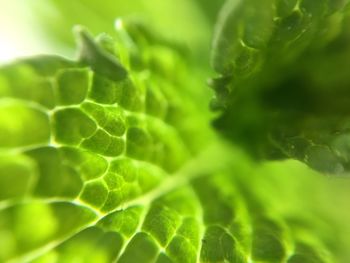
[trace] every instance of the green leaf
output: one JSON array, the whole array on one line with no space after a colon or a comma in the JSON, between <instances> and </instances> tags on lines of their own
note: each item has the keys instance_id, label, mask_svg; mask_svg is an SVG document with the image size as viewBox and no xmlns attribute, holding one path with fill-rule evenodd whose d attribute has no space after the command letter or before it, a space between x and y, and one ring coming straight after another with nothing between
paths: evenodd
<instances>
[{"instance_id":1,"label":"green leaf","mask_svg":"<svg viewBox=\"0 0 350 263\"><path fill-rule=\"evenodd\" d=\"M92 70L98 73L103 76L115 81L119 81L123 80L127 78L127 72L120 63L114 56L109 54L97 45L94 40L85 29L76 26L75 30L80 41L80 45L81 45L80 49L81 53L80 56L80 60L84 63L88 64Z\"/></svg>"},{"instance_id":2,"label":"green leaf","mask_svg":"<svg viewBox=\"0 0 350 263\"><path fill-rule=\"evenodd\" d=\"M279 0L259 1L255 0L237 1L229 0L223 10L217 27L212 56L212 63L219 76L210 82L216 92L216 98L213 102L213 106L220 109L222 113L215 122L215 126L230 139L246 148L252 155L259 159L273 159L294 158L306 163L311 167L324 173L345 175L349 173L350 167L348 146L349 136L348 122L350 93L348 88L350 83L348 71L350 58L349 39L349 1L285 1Z\"/></svg>"},{"instance_id":3,"label":"green leaf","mask_svg":"<svg viewBox=\"0 0 350 263\"><path fill-rule=\"evenodd\" d=\"M336 244L337 232L322 225L322 220L315 216L311 220L301 217L294 221L289 218L296 209L312 211L313 202L295 203L281 213L271 192L259 191L264 186L261 174L242 154L225 148L213 134L207 122L210 114L203 110L206 100L194 100L196 93L193 89L202 87L193 78L193 73L188 69L186 55L153 37L137 24L128 25L121 22L115 41L103 34L94 41L86 31L82 32L84 55L80 61L70 61L57 57L37 57L18 61L0 69L0 113L0 262L225 262L326 262L333 262L333 256L339 252L328 244ZM275 176L277 189L288 189L293 179L280 181Z\"/></svg>"}]
</instances>

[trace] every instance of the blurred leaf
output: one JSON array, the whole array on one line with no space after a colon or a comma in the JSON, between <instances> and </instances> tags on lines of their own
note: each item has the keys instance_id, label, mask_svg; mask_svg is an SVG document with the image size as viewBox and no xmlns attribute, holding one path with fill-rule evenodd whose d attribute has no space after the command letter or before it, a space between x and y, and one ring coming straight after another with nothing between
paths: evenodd
<instances>
[{"instance_id":1,"label":"blurred leaf","mask_svg":"<svg viewBox=\"0 0 350 263\"><path fill-rule=\"evenodd\" d=\"M350 17L348 1L285 1L273 0L265 1L249 0L243 1L229 0L223 8L217 28L212 55L212 65L220 76L213 79L211 84L216 92L216 98L213 102L213 106L220 109L222 113L215 122L215 126L230 139L242 146L258 159L273 159L294 158L306 163L311 167L324 173L344 175L350 172L349 131L349 109L350 95L349 88L350 80L348 72L350 57L349 43L350 39Z\"/></svg>"},{"instance_id":2,"label":"blurred leaf","mask_svg":"<svg viewBox=\"0 0 350 263\"><path fill-rule=\"evenodd\" d=\"M114 25L116 19L121 18L140 20L152 26L157 34L161 34L172 41L184 43L192 49L195 50L199 48L208 52L211 34L210 33L211 28L209 20L201 9L209 10L213 19L215 10L219 9L220 1L216 4L209 4L205 1L185 0L173 1L165 0L145 0L119 1L107 0L102 3L94 0L79 0L74 2L66 0L51 0L43 2L42 1L32 0L31 2L38 14L38 25L45 30L47 36L53 39L53 44L56 42L62 42L69 45L70 47L74 47L71 35L71 29L74 25L81 24L89 28L92 32L96 33L105 32L113 35L115 31ZM210 5L210 9L205 7Z\"/></svg>"}]
</instances>

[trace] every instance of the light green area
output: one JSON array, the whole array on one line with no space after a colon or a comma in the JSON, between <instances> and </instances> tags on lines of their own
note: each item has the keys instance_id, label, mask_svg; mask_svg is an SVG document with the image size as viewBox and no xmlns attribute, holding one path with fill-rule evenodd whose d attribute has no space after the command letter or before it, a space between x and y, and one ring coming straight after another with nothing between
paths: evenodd
<instances>
[{"instance_id":1,"label":"light green area","mask_svg":"<svg viewBox=\"0 0 350 263\"><path fill-rule=\"evenodd\" d=\"M50 134L49 119L47 115L39 110L18 101L7 101L4 99L1 104L0 109L0 135L1 133L0 142L1 148L11 148L22 147L34 144L46 144L49 140Z\"/></svg>"},{"instance_id":2,"label":"light green area","mask_svg":"<svg viewBox=\"0 0 350 263\"><path fill-rule=\"evenodd\" d=\"M132 20L142 21L154 25L155 33L161 33L173 41L184 43L192 48L205 48L206 52L206 56L208 56L209 47L205 43L209 43L211 29L208 25L210 20L214 20L223 0L219 0L214 3L208 4L206 0L180 0L176 2L170 1L154 0L150 1L146 0L135 0L131 2L120 2L116 3L112 0L104 1L103 5L94 0L80 0L73 2L65 0L61 1L51 0L44 3L35 0L31 0L27 3L36 10L38 22L45 21L45 24L41 26L47 36L53 40L54 46L58 43L68 45L72 48L73 40L71 37L71 28L77 24L87 26L93 33L105 32L109 34L114 34L114 23L117 18L126 16ZM210 16L206 16L207 12Z\"/></svg>"}]
</instances>

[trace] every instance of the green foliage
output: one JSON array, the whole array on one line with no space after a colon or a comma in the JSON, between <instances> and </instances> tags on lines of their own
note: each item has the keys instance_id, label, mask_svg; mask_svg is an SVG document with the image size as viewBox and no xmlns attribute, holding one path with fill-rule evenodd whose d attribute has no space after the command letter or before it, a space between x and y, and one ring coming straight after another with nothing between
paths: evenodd
<instances>
[{"instance_id":1,"label":"green foliage","mask_svg":"<svg viewBox=\"0 0 350 263\"><path fill-rule=\"evenodd\" d=\"M212 20L220 2L187 1L179 17L188 17L189 28L172 24L175 13L168 17L170 10L180 3L161 1L136 1L131 4L110 2L82 1L52 1L67 17L62 23L72 24L83 22L97 31L108 31L94 38L81 26L75 27L79 48L78 60L73 61L57 56L40 56L20 60L0 68L0 262L75 262L160 262L311 263L347 262L347 251L350 214L346 211L349 183L327 180L296 161L257 163L215 134L209 122L213 116L207 108L209 98L200 77L209 73L201 58L193 55L193 49L203 50L201 32L194 34L191 21L208 34L205 24ZM339 44L347 41L346 24L348 13L344 2L282 1L230 1L223 8L214 41L213 64L220 77L213 80L217 98L216 106L224 109L215 124L232 138L266 157L267 152L276 157L290 157L302 160L318 170L337 172L341 167L346 171L347 157L346 129L333 135L333 124L343 123L346 116L333 120L338 114L338 108L331 107L325 118L320 105L309 105L295 114L288 110L296 105L296 99L310 93L316 104L330 94L329 104L338 104L334 98L344 86L330 90L336 80L347 85L348 77L331 68L340 61L347 65L348 48ZM112 29L112 17L140 9L156 22L164 21L163 25L156 24L156 34L138 21L116 20L116 30ZM194 42L189 50L160 37L158 32L177 27L174 37L187 43ZM286 127L290 123L303 137L286 137ZM55 37L67 44L66 27L60 27ZM291 86L289 79L301 81L300 92ZM326 24L331 29L325 38L318 39ZM56 28L57 16L47 22L47 28ZM310 86L305 84L304 73L313 76ZM342 47L335 50L330 47L336 43ZM90 11L88 16L76 10ZM303 57L307 62L299 67ZM330 72L331 76L325 77L323 72ZM269 116L279 109L277 116ZM327 167L315 165L311 160Z\"/></svg>"},{"instance_id":2,"label":"green foliage","mask_svg":"<svg viewBox=\"0 0 350 263\"><path fill-rule=\"evenodd\" d=\"M348 86L350 82L349 74L346 69L350 67L349 60L350 51L349 46L349 1L257 1L253 0L239 1L228 1L223 10L221 20L218 25L212 55L212 65L221 76L211 81L217 95L212 105L221 109L223 113L216 121L216 127L234 141L242 145L257 158L271 159L294 158L304 162L313 168L325 173L336 174L347 174L349 170L349 110L348 106L349 96Z\"/></svg>"}]
</instances>

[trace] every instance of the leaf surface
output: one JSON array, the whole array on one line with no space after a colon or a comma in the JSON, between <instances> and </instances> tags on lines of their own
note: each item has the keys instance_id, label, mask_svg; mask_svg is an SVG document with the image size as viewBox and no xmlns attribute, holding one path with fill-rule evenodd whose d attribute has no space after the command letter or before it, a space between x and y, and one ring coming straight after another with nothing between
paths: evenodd
<instances>
[{"instance_id":1,"label":"leaf surface","mask_svg":"<svg viewBox=\"0 0 350 263\"><path fill-rule=\"evenodd\" d=\"M316 170L329 174L347 175L349 171L349 153L347 149L349 134L349 85L350 81L348 72L349 64L349 1L281 1L277 0L265 1L234 1L228 1L222 11L221 19L217 25L216 36L213 43L212 64L219 76L213 79L211 84L217 93L212 105L223 112L215 122L216 127L229 138L241 145L258 159L278 159L291 158L300 160Z\"/></svg>"},{"instance_id":2,"label":"leaf surface","mask_svg":"<svg viewBox=\"0 0 350 263\"><path fill-rule=\"evenodd\" d=\"M332 262L332 256L328 251L328 243L333 243L332 232L314 217L312 222L301 218L296 222L288 217L292 210L281 213L273 207L274 196L265 199L258 190L262 182L257 175L253 181L247 180L254 170L245 157L224 149L205 122L209 117L203 106L193 102L193 85L201 86L192 78L184 54L151 37L140 25L121 24L115 42L107 35L101 35L94 41L86 30L79 30L82 49L80 60L72 61L52 56L30 58L2 67L0 71L0 189L0 261L5 262L245 262ZM320 238L315 233L323 234Z\"/></svg>"}]
</instances>

